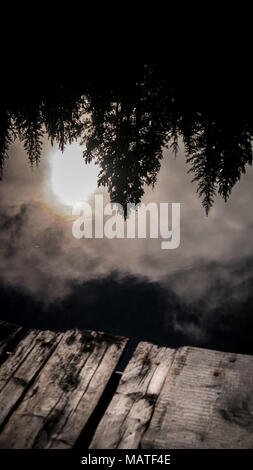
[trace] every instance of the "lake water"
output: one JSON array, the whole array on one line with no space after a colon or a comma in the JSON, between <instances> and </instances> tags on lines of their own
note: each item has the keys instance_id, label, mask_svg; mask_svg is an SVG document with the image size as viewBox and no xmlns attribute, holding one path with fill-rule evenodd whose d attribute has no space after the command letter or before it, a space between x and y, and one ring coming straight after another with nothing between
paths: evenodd
<instances>
[{"instance_id":1,"label":"lake water","mask_svg":"<svg viewBox=\"0 0 253 470\"><path fill-rule=\"evenodd\" d=\"M71 205L71 190L77 189L74 183L69 183L71 169L59 163L58 172L64 178L55 183L53 171L58 164L56 158L68 160L73 153L77 162L76 173L91 195L96 186L97 168L91 169L83 163L81 152L79 158L77 144L73 144L63 156L57 154L57 147L52 148L45 139L41 164L31 170L23 146L17 140L11 147L0 187L1 201L0 252L1 274L1 315L3 319L34 327L60 329L66 329L74 326L105 331L126 336L136 340L146 340L173 347L188 344L231 351L253 353L252 333L253 325L252 307L253 295L253 228L252 195L253 172L250 166L234 188L230 197L226 203L218 196L207 218L196 191L196 185L189 174L182 141L176 158L171 150L164 150L162 163L155 188L146 187L142 202L170 202L181 203L181 244L176 250L162 250L160 239L75 239L72 234ZM107 190L99 188L99 192L108 201ZM64 200L64 185L69 199ZM79 173L85 169L81 179Z\"/></svg>"}]
</instances>

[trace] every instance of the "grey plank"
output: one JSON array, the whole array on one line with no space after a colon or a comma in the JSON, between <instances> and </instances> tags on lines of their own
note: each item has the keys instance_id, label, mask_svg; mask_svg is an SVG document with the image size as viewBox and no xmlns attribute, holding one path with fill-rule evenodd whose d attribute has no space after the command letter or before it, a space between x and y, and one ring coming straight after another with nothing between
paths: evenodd
<instances>
[{"instance_id":1,"label":"grey plank","mask_svg":"<svg viewBox=\"0 0 253 470\"><path fill-rule=\"evenodd\" d=\"M4 321L0 321L0 360L4 351L8 351L8 347L11 341L19 334L22 329L22 328L16 325L8 323Z\"/></svg>"},{"instance_id":2,"label":"grey plank","mask_svg":"<svg viewBox=\"0 0 253 470\"><path fill-rule=\"evenodd\" d=\"M98 333L88 332L77 330L73 330L66 333L21 403L9 419L0 436L0 448L72 448L96 406L118 362L127 342L125 338L112 337Z\"/></svg>"},{"instance_id":3,"label":"grey plank","mask_svg":"<svg viewBox=\"0 0 253 470\"><path fill-rule=\"evenodd\" d=\"M253 356L235 354L190 347L184 347L178 350L157 402L151 422L141 441L141 447L149 449L198 448L253 448Z\"/></svg>"},{"instance_id":4,"label":"grey plank","mask_svg":"<svg viewBox=\"0 0 253 470\"><path fill-rule=\"evenodd\" d=\"M6 361L0 366L0 426L4 421L28 388L31 382L52 353L63 334L48 331L30 330L17 345Z\"/></svg>"},{"instance_id":5,"label":"grey plank","mask_svg":"<svg viewBox=\"0 0 253 470\"><path fill-rule=\"evenodd\" d=\"M90 446L91 449L114 449L118 448L127 449L133 449L138 447L141 438L150 420L155 407L155 403L173 361L175 350L156 346L142 341L137 347L123 374L118 387L107 410L98 427Z\"/></svg>"}]
</instances>

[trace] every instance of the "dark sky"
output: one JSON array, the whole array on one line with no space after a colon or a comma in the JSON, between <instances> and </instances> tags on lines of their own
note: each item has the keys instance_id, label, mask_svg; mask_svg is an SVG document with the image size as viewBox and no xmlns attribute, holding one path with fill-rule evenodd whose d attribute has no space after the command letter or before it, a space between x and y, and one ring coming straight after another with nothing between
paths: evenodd
<instances>
[{"instance_id":1,"label":"dark sky","mask_svg":"<svg viewBox=\"0 0 253 470\"><path fill-rule=\"evenodd\" d=\"M235 187L227 204L219 197L207 218L186 167L182 145L176 159L172 153L166 149L155 191L148 187L142 202L181 202L181 246L175 250L161 250L161 240L77 240L72 236L72 220L66 215L68 209L57 201L50 183L52 168L50 161L52 150L45 141L43 158L39 167L31 170L21 144L17 142L11 147L0 187L1 206L0 211L0 276L1 318L28 326L58 329L66 329L74 326L111 332L137 339L146 339L155 343L176 346L190 344L230 351L253 353L252 337L253 323L252 309L253 293L253 222L251 205L253 172L251 167Z\"/></svg>"}]
</instances>

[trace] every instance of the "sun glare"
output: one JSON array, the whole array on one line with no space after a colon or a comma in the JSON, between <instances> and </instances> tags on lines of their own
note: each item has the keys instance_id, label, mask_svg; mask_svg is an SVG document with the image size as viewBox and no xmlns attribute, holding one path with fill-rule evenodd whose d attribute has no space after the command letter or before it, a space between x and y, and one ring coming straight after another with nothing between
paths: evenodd
<instances>
[{"instance_id":1,"label":"sun glare","mask_svg":"<svg viewBox=\"0 0 253 470\"><path fill-rule=\"evenodd\" d=\"M67 145L63 154L59 149L49 155L49 160L51 168L50 178L51 180L51 187L55 195L63 205L73 205L83 201L87 201L92 193L97 189L97 178L99 171L99 167L92 162L89 164L85 164L82 154L82 148L77 141L71 145Z\"/></svg>"}]
</instances>

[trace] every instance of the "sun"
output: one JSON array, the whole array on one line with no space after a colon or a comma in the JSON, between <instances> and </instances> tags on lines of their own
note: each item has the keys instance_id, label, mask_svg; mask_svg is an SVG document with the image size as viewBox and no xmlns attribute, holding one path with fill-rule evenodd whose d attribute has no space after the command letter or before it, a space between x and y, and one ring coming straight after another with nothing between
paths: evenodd
<instances>
[{"instance_id":1,"label":"sun","mask_svg":"<svg viewBox=\"0 0 253 470\"><path fill-rule=\"evenodd\" d=\"M97 187L97 179L99 171L99 167L92 162L89 164L85 164L82 154L83 149L77 140L77 142L67 145L63 153L59 150L55 150L49 154L50 172L50 183L53 193L62 204L67 205L74 205L79 203L82 201L87 201Z\"/></svg>"}]
</instances>

